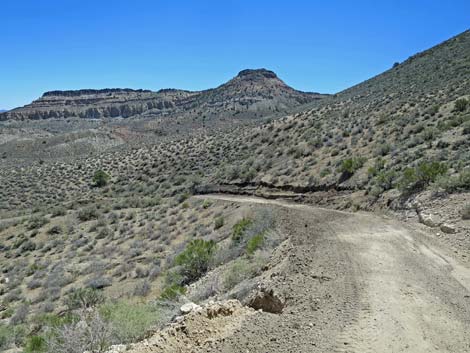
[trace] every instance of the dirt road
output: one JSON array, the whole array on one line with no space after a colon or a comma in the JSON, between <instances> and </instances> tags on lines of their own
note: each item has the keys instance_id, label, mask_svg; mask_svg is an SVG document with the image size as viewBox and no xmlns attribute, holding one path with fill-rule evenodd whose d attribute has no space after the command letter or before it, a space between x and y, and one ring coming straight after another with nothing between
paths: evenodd
<instances>
[{"instance_id":1,"label":"dirt road","mask_svg":"<svg viewBox=\"0 0 470 353\"><path fill-rule=\"evenodd\" d=\"M214 352L381 352L449 352L456 353L470 352L470 270L453 258L451 251L442 247L435 239L406 227L397 221L370 214L341 212L281 201L247 197L220 195L205 195L204 198L235 202L268 205L277 210L281 229L289 236L288 243L276 250L272 259L273 267L265 274L264 283L286 297L286 306L282 314L251 315L231 336L212 346Z\"/></svg>"}]
</instances>

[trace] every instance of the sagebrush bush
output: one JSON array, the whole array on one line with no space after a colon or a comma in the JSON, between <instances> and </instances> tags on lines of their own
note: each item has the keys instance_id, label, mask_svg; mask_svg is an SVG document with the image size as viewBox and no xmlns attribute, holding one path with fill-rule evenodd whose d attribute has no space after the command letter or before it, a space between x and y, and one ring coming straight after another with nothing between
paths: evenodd
<instances>
[{"instance_id":1,"label":"sagebrush bush","mask_svg":"<svg viewBox=\"0 0 470 353\"><path fill-rule=\"evenodd\" d=\"M451 193L453 192L466 191L470 190L470 170L465 170L460 173L456 176L448 177L450 176L443 175L437 178L435 184L439 188L441 188Z\"/></svg>"},{"instance_id":2,"label":"sagebrush bush","mask_svg":"<svg viewBox=\"0 0 470 353\"><path fill-rule=\"evenodd\" d=\"M40 228L49 222L49 220L43 216L35 216L31 218L28 223L28 229L31 230L37 229Z\"/></svg>"},{"instance_id":3,"label":"sagebrush bush","mask_svg":"<svg viewBox=\"0 0 470 353\"><path fill-rule=\"evenodd\" d=\"M463 98L456 100L454 106L454 110L458 112L462 112L466 110L468 106L469 102L467 99Z\"/></svg>"},{"instance_id":4,"label":"sagebrush bush","mask_svg":"<svg viewBox=\"0 0 470 353\"><path fill-rule=\"evenodd\" d=\"M70 310L91 308L100 304L104 302L104 296L102 292L98 290L90 288L79 288L74 290L70 293L68 295L65 299L65 304Z\"/></svg>"},{"instance_id":5,"label":"sagebrush bush","mask_svg":"<svg viewBox=\"0 0 470 353\"><path fill-rule=\"evenodd\" d=\"M100 214L96 207L92 206L89 206L79 210L78 215L78 219L83 222L99 218Z\"/></svg>"}]
</instances>

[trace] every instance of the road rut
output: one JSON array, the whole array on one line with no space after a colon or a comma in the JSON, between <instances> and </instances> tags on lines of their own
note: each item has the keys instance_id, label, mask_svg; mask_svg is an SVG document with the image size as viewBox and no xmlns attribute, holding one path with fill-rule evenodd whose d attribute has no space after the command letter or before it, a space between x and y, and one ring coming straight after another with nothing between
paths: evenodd
<instances>
[{"instance_id":1,"label":"road rut","mask_svg":"<svg viewBox=\"0 0 470 353\"><path fill-rule=\"evenodd\" d=\"M434 239L395 220L365 213L351 213L322 209L286 201L227 195L205 195L201 197L228 202L248 203L256 207L273 207L277 211L281 230L288 236L288 243L273 254L273 261L280 264L265 276L265 282L287 298L285 311L279 315L265 313L251 317L227 339L216 343L213 351L220 352L411 352L470 352L470 270L453 257L452 252Z\"/></svg>"}]
</instances>

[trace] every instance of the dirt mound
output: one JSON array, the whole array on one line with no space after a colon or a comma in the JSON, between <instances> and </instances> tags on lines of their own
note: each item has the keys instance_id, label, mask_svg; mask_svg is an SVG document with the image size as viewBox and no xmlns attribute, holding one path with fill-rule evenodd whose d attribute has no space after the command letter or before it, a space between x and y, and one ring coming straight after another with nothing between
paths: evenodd
<instances>
[{"instance_id":1,"label":"dirt mound","mask_svg":"<svg viewBox=\"0 0 470 353\"><path fill-rule=\"evenodd\" d=\"M138 353L157 352L207 352L215 342L222 341L239 329L246 318L257 313L254 309L243 306L238 300L229 300L222 302L211 302L201 307L196 307L186 315L177 317L174 322L161 331L156 332L148 339L133 345L126 350L124 346L115 346L107 353L124 352Z\"/></svg>"}]
</instances>

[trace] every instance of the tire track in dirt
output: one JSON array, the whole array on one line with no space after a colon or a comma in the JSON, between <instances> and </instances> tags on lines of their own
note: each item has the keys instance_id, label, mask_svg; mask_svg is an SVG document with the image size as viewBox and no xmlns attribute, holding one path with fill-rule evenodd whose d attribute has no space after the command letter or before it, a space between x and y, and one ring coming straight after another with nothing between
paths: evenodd
<instances>
[{"instance_id":1,"label":"tire track in dirt","mask_svg":"<svg viewBox=\"0 0 470 353\"><path fill-rule=\"evenodd\" d=\"M280 220L291 241L293 258L292 265L283 269L285 277L293 277L286 289L291 292L299 291L297 299L289 303L290 309L276 318L278 325L289 325L298 320L296 340L290 339L288 331L284 333L269 325L263 330L264 336L256 336L261 330L254 326L266 324L262 322L245 323L244 329L255 334L244 334L242 329L229 340L219 346L221 352L305 352L340 352L357 353L380 352L470 352L470 270L452 256L452 252L428 236L407 227L397 221L367 213L352 213L322 209L287 201L228 195L203 195L202 197L224 201L268 205L285 210ZM331 303L323 299L314 319L301 298L307 291L304 284L310 285L312 292L329 296ZM299 266L314 272L322 271L329 274L332 280L322 284L295 276ZM314 321L317 334L303 335L301 330L306 323L305 316ZM267 343L273 336L278 344L273 346ZM329 344L319 336L328 335ZM276 283L281 289L284 283ZM303 339L311 342L298 342Z\"/></svg>"}]
</instances>

